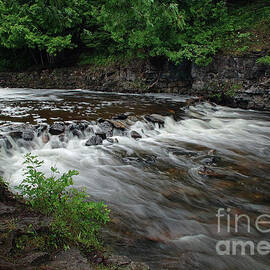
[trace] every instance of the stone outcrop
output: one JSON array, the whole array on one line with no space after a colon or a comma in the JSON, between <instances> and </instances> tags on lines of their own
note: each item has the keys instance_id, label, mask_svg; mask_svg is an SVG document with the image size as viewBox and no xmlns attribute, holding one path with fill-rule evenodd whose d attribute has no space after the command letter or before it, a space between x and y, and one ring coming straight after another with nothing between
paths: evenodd
<instances>
[{"instance_id":1,"label":"stone outcrop","mask_svg":"<svg viewBox=\"0 0 270 270\"><path fill-rule=\"evenodd\" d=\"M208 98L218 103L234 107L238 107L246 109L270 110L270 66L262 64L257 64L256 61L261 55L257 53L246 56L238 57L220 55L216 56L213 62L206 67L199 67L195 65L192 66L191 74L193 80L191 94L200 95Z\"/></svg>"},{"instance_id":2,"label":"stone outcrop","mask_svg":"<svg viewBox=\"0 0 270 270\"><path fill-rule=\"evenodd\" d=\"M0 73L0 87L50 88L69 89L86 89L99 91L112 92L146 93L148 92L165 93L186 94L199 96L221 104L248 109L266 110L270 110L270 66L255 63L257 59L267 54L267 52L260 52L251 54L244 56L237 56L217 55L207 67L200 67L187 61L177 65L171 63L164 59L160 58L145 60L138 60L125 64L117 64L107 67L96 67L82 66L52 69L47 69L39 71L15 73Z\"/></svg>"}]
</instances>

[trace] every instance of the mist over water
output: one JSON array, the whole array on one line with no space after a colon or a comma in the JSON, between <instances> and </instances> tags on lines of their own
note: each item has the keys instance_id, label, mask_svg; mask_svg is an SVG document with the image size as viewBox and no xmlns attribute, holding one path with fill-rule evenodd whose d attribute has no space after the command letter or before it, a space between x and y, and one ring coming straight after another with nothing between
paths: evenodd
<instances>
[{"instance_id":1,"label":"mist over water","mask_svg":"<svg viewBox=\"0 0 270 270\"><path fill-rule=\"evenodd\" d=\"M203 103L184 109L180 122L166 115L163 128L143 120L142 116L151 113L167 115L168 111L182 110L187 97L164 95L142 95L104 94L80 90L42 90L20 89L1 89L0 104L0 129L4 134L10 125L28 122L32 124L58 121L85 120L90 121L99 118L110 118L119 113L132 112L137 116L137 120L131 123L130 129L138 132L143 137L136 141L128 133L126 137L115 133L113 138L117 139L119 143L104 142L102 146L84 146L91 133L86 132L82 140L67 133L67 140L63 142L56 136L51 136L50 141L45 143L37 136L30 142L19 144L9 137L12 149L0 148L0 172L12 187L19 184L23 177L22 164L26 153L30 151L44 161L43 171L49 172L49 168L53 165L63 172L70 169L77 169L81 174L74 178L76 187L85 186L93 199L105 201L112 210L112 223L104 232L106 244L112 247L117 253L127 255L133 259L146 262L154 269L210 269L221 270L230 269L264 270L270 268L269 256L218 256L215 248L217 240L228 240L237 239L257 241L270 239L270 234L263 234L256 230L254 223L257 216L270 213L270 114L253 111L246 111ZM216 215L219 208L230 208L232 214L247 214L251 219L251 233L247 232L246 223L242 222L238 232L227 232L225 215L221 223L222 230L219 234Z\"/></svg>"}]
</instances>

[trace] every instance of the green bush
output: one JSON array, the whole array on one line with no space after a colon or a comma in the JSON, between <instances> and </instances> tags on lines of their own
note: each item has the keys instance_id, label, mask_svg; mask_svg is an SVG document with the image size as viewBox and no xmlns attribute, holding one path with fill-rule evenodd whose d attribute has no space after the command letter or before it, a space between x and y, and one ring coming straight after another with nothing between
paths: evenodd
<instances>
[{"instance_id":1,"label":"green bush","mask_svg":"<svg viewBox=\"0 0 270 270\"><path fill-rule=\"evenodd\" d=\"M255 62L262 64L269 65L270 67L270 56L265 56L263 57L262 57L256 60L258 61Z\"/></svg>"},{"instance_id":2,"label":"green bush","mask_svg":"<svg viewBox=\"0 0 270 270\"><path fill-rule=\"evenodd\" d=\"M52 217L51 229L55 236L59 238L67 239L72 242L78 243L88 247L92 246L99 247L98 233L102 225L106 224L109 220L109 211L106 205L102 202L94 202L88 201L89 197L85 190L86 189L80 190L70 187L73 185L73 176L78 175L78 172L74 170L70 170L59 177L56 177L59 173L57 169L53 167L51 169L52 174L50 177L46 177L44 173L38 170L42 166L43 162L38 160L37 157L27 153L25 163L27 166L25 170L25 177L22 182L17 188L27 199L27 201L34 209L38 210L44 214Z\"/></svg>"}]
</instances>

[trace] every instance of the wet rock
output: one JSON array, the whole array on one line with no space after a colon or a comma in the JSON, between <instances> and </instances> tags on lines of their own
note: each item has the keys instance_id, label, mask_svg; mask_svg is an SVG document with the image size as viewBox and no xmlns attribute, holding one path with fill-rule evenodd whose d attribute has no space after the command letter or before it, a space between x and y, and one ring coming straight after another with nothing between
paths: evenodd
<instances>
[{"instance_id":1,"label":"wet rock","mask_svg":"<svg viewBox=\"0 0 270 270\"><path fill-rule=\"evenodd\" d=\"M136 131L132 130L130 133L130 136L134 139L136 140L142 138L142 136Z\"/></svg>"},{"instance_id":2,"label":"wet rock","mask_svg":"<svg viewBox=\"0 0 270 270\"><path fill-rule=\"evenodd\" d=\"M62 135L59 135L59 140L60 142L67 143L68 141L68 139L64 134L60 134Z\"/></svg>"},{"instance_id":3,"label":"wet rock","mask_svg":"<svg viewBox=\"0 0 270 270\"><path fill-rule=\"evenodd\" d=\"M119 143L118 139L116 138L107 138L107 142L108 141L111 143Z\"/></svg>"},{"instance_id":4,"label":"wet rock","mask_svg":"<svg viewBox=\"0 0 270 270\"><path fill-rule=\"evenodd\" d=\"M213 165L217 163L219 159L215 156L209 156L211 157L207 157L201 160L201 164L202 163L206 165Z\"/></svg>"},{"instance_id":5,"label":"wet rock","mask_svg":"<svg viewBox=\"0 0 270 270\"><path fill-rule=\"evenodd\" d=\"M119 121L115 121L111 120L110 122L113 126L114 128L124 130L128 127L124 124L124 123Z\"/></svg>"},{"instance_id":6,"label":"wet rock","mask_svg":"<svg viewBox=\"0 0 270 270\"><path fill-rule=\"evenodd\" d=\"M162 116L155 114L151 114L153 115L145 115L145 120L154 124L156 124L156 123L160 125L158 126L162 126L164 125L164 121Z\"/></svg>"},{"instance_id":7,"label":"wet rock","mask_svg":"<svg viewBox=\"0 0 270 270\"><path fill-rule=\"evenodd\" d=\"M34 266L39 265L43 263L48 261L50 259L50 255L48 253L44 252L37 252L32 254L31 254L27 256L20 260L20 264L25 265L30 265Z\"/></svg>"},{"instance_id":8,"label":"wet rock","mask_svg":"<svg viewBox=\"0 0 270 270\"><path fill-rule=\"evenodd\" d=\"M97 122L92 120L92 121L89 122L90 125L96 125L97 123Z\"/></svg>"},{"instance_id":9,"label":"wet rock","mask_svg":"<svg viewBox=\"0 0 270 270\"><path fill-rule=\"evenodd\" d=\"M102 137L98 135L93 135L95 136L90 137L87 141L85 145L87 146L100 145L101 145L103 141Z\"/></svg>"},{"instance_id":10,"label":"wet rock","mask_svg":"<svg viewBox=\"0 0 270 270\"><path fill-rule=\"evenodd\" d=\"M23 132L21 131L13 131L8 134L12 139L21 139L23 134Z\"/></svg>"},{"instance_id":11,"label":"wet rock","mask_svg":"<svg viewBox=\"0 0 270 270\"><path fill-rule=\"evenodd\" d=\"M130 115L132 116L128 116L128 120L132 122L134 122L138 121L138 118L136 116Z\"/></svg>"},{"instance_id":12,"label":"wet rock","mask_svg":"<svg viewBox=\"0 0 270 270\"><path fill-rule=\"evenodd\" d=\"M128 117L128 115L124 114L119 114L115 116L111 119L118 120L126 120Z\"/></svg>"},{"instance_id":13,"label":"wet rock","mask_svg":"<svg viewBox=\"0 0 270 270\"><path fill-rule=\"evenodd\" d=\"M48 130L48 125L44 124L42 124L34 126L36 130L38 138L40 136L41 136L44 132Z\"/></svg>"},{"instance_id":14,"label":"wet rock","mask_svg":"<svg viewBox=\"0 0 270 270\"><path fill-rule=\"evenodd\" d=\"M0 216L3 215L11 214L15 212L16 208L11 206L8 206L0 202Z\"/></svg>"},{"instance_id":15,"label":"wet rock","mask_svg":"<svg viewBox=\"0 0 270 270\"><path fill-rule=\"evenodd\" d=\"M31 141L33 140L35 135L33 130L26 130L28 131L23 131L22 135L22 139L24 139L26 141Z\"/></svg>"},{"instance_id":16,"label":"wet rock","mask_svg":"<svg viewBox=\"0 0 270 270\"><path fill-rule=\"evenodd\" d=\"M128 267L129 269L130 270L150 270L150 267L144 263L136 262L131 262Z\"/></svg>"},{"instance_id":17,"label":"wet rock","mask_svg":"<svg viewBox=\"0 0 270 270\"><path fill-rule=\"evenodd\" d=\"M206 166L203 166L198 169L198 174L205 176L221 176L220 174L216 172L212 169Z\"/></svg>"},{"instance_id":18,"label":"wet rock","mask_svg":"<svg viewBox=\"0 0 270 270\"><path fill-rule=\"evenodd\" d=\"M79 250L75 248L72 248L68 250L60 253L56 255L52 262L51 261L48 265L57 269L74 270L93 270L93 268L88 263L86 258L82 256Z\"/></svg>"},{"instance_id":19,"label":"wet rock","mask_svg":"<svg viewBox=\"0 0 270 270\"><path fill-rule=\"evenodd\" d=\"M105 122L98 123L98 126L99 128L98 132L102 132L106 134L107 137L109 137L113 136L113 124L108 121L103 121ZM97 132L96 133L97 135Z\"/></svg>"},{"instance_id":20,"label":"wet rock","mask_svg":"<svg viewBox=\"0 0 270 270\"><path fill-rule=\"evenodd\" d=\"M82 131L78 130L79 129L76 129L72 130L72 135L75 137L82 138L83 136L83 135Z\"/></svg>"},{"instance_id":21,"label":"wet rock","mask_svg":"<svg viewBox=\"0 0 270 270\"><path fill-rule=\"evenodd\" d=\"M110 265L118 266L119 267L128 265L132 262L131 261L128 257L124 256L111 255L106 261L107 264Z\"/></svg>"},{"instance_id":22,"label":"wet rock","mask_svg":"<svg viewBox=\"0 0 270 270\"><path fill-rule=\"evenodd\" d=\"M49 133L52 135L58 135L62 134L65 130L65 124L62 122L57 122L52 125L51 126L49 130Z\"/></svg>"},{"instance_id":23,"label":"wet rock","mask_svg":"<svg viewBox=\"0 0 270 270\"><path fill-rule=\"evenodd\" d=\"M107 137L105 132L101 131L98 131L94 134L102 138L102 140L105 140Z\"/></svg>"},{"instance_id":24,"label":"wet rock","mask_svg":"<svg viewBox=\"0 0 270 270\"><path fill-rule=\"evenodd\" d=\"M107 120L105 120L102 118L98 118L97 121L97 123L102 123L106 121Z\"/></svg>"}]
</instances>

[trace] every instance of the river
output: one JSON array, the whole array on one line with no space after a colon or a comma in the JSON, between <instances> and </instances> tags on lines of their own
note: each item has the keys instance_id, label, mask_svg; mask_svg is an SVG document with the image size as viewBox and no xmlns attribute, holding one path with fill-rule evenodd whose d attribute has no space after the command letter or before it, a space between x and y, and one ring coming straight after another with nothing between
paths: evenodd
<instances>
[{"instance_id":1,"label":"river","mask_svg":"<svg viewBox=\"0 0 270 270\"><path fill-rule=\"evenodd\" d=\"M261 241L270 241L270 235L265 226L262 232L256 226L256 221L262 214L270 214L270 114L266 112L248 111L219 106L204 102L184 108L189 97L163 94L131 95L111 93L106 94L81 90L60 90L0 89L0 130L3 134L12 126L24 123L37 124L79 120L95 121L100 118L109 119L118 114L129 113L134 116L129 129L136 131L143 137L136 141L128 134L113 133L117 143L104 142L103 145L85 147L89 134L81 138L69 135L65 142L60 142L57 136L51 136L50 141L45 143L41 138L36 136L33 141L23 144L9 138L12 149L0 148L0 172L12 187L19 184L23 177L22 164L26 153L30 151L46 162L42 170L48 171L52 164L62 171L76 169L81 173L74 178L76 187L85 186L93 199L105 201L112 210L112 223L104 230L105 244L109 245L115 253L129 256L134 260L145 262L154 270L165 269L265 270L270 268L269 255L261 255L256 248ZM255 247L255 254L248 252L243 256L238 251L235 255L225 256L218 254L217 244L225 240L231 243L236 240L253 242ZM153 124L142 119L145 114L158 114L164 116L164 126ZM181 116L177 122L169 114L177 111ZM235 225L234 221L235 215L247 215Z\"/></svg>"}]
</instances>

